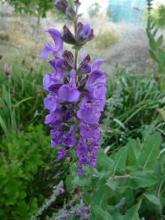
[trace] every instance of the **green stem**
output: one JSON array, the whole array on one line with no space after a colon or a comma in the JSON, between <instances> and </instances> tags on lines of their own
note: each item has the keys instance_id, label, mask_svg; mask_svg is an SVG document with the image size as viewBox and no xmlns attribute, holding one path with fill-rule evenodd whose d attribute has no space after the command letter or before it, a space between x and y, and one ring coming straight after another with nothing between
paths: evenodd
<instances>
[{"instance_id":1,"label":"green stem","mask_svg":"<svg viewBox=\"0 0 165 220\"><path fill-rule=\"evenodd\" d=\"M78 58L78 49L76 47L75 52L75 70L77 71Z\"/></svg>"},{"instance_id":2,"label":"green stem","mask_svg":"<svg viewBox=\"0 0 165 220\"><path fill-rule=\"evenodd\" d=\"M78 21L77 17L78 13L78 7L76 7L76 14L74 22L74 31L75 39L77 39L77 27ZM75 69L77 72L78 57L78 48L75 47L75 63L74 67L75 65Z\"/></svg>"}]
</instances>

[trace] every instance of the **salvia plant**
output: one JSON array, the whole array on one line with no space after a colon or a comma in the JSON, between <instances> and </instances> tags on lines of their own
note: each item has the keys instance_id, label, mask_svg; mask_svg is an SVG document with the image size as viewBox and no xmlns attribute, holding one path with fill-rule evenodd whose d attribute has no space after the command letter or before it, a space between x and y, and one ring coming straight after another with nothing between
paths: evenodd
<instances>
[{"instance_id":1,"label":"salvia plant","mask_svg":"<svg viewBox=\"0 0 165 220\"><path fill-rule=\"evenodd\" d=\"M51 147L58 147L57 154L57 159L60 160L66 157L71 151L73 156L77 158L77 170L80 175L83 174L85 165L96 166L96 161L100 143L100 131L99 120L105 104L106 96L106 79L104 71L99 67L105 62L101 59L97 59L92 61L89 54L81 53L79 52L85 44L94 38L93 30L90 24L84 24L79 21L80 17L78 10L80 6L79 0L74 1L72 4L65 0L57 0L55 3L56 8L65 14L67 19L73 24L73 30L65 24L62 32L54 28L49 28L48 31L54 42L53 44L47 43L41 53L41 58L47 58L50 53L53 58L48 62L52 68L52 72L48 73L44 76L43 83L44 88L48 93L47 97L44 100L44 105L48 112L44 122L50 126L51 140ZM72 51L66 50L64 48L64 43L72 45Z\"/></svg>"}]
</instances>

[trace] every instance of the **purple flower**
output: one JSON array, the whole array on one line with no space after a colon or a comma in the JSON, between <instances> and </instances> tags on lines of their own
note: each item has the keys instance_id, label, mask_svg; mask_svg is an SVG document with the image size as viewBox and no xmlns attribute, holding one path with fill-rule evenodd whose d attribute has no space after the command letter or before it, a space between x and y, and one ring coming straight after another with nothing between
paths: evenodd
<instances>
[{"instance_id":1,"label":"purple flower","mask_svg":"<svg viewBox=\"0 0 165 220\"><path fill-rule=\"evenodd\" d=\"M106 89L105 84L101 83L99 83L93 86L89 86L88 88L89 94L90 97L94 99L103 100L105 104L105 99Z\"/></svg>"},{"instance_id":2,"label":"purple flower","mask_svg":"<svg viewBox=\"0 0 165 220\"><path fill-rule=\"evenodd\" d=\"M72 70L70 74L70 79L69 83L65 84L61 86L58 92L58 96L61 101L64 102L76 102L78 101L80 96L80 92L76 86L75 80L76 74L75 70Z\"/></svg>"},{"instance_id":3,"label":"purple flower","mask_svg":"<svg viewBox=\"0 0 165 220\"><path fill-rule=\"evenodd\" d=\"M64 143L66 147L73 147L71 146L75 145L76 141L75 132L74 126L73 125L70 129L70 131L65 133L63 136L63 143Z\"/></svg>"},{"instance_id":4,"label":"purple flower","mask_svg":"<svg viewBox=\"0 0 165 220\"><path fill-rule=\"evenodd\" d=\"M75 87L74 87L69 83L67 84L65 84L61 86L58 92L59 100L60 98L62 102L77 102L79 100L80 94L79 90Z\"/></svg>"},{"instance_id":5,"label":"purple flower","mask_svg":"<svg viewBox=\"0 0 165 220\"><path fill-rule=\"evenodd\" d=\"M63 78L65 73L65 62L63 58L57 58L55 59L54 59L50 61L49 62L49 63L52 67L53 68L53 72L60 78Z\"/></svg>"},{"instance_id":6,"label":"purple flower","mask_svg":"<svg viewBox=\"0 0 165 220\"><path fill-rule=\"evenodd\" d=\"M77 173L80 175L83 175L84 171L83 167L80 163L80 165L78 165L77 169Z\"/></svg>"},{"instance_id":7,"label":"purple flower","mask_svg":"<svg viewBox=\"0 0 165 220\"><path fill-rule=\"evenodd\" d=\"M79 34L80 37L84 40L89 38L93 31L93 30L89 24L85 24L87 25L83 25L81 30Z\"/></svg>"},{"instance_id":8,"label":"purple flower","mask_svg":"<svg viewBox=\"0 0 165 220\"><path fill-rule=\"evenodd\" d=\"M88 88L97 84L98 82L99 84L102 83L105 85L106 84L106 80L104 72L103 72L100 70L96 70L92 72L91 73L89 76L88 80L86 84L86 88Z\"/></svg>"},{"instance_id":9,"label":"purple flower","mask_svg":"<svg viewBox=\"0 0 165 220\"><path fill-rule=\"evenodd\" d=\"M62 84L63 82L63 77L61 77L57 75L56 75L53 73L47 73L44 77L43 81L43 85L45 90L50 91L57 92L57 91Z\"/></svg>"},{"instance_id":10,"label":"purple flower","mask_svg":"<svg viewBox=\"0 0 165 220\"><path fill-rule=\"evenodd\" d=\"M91 103L88 104L87 102L85 105L81 106L77 113L77 117L81 120L87 123L97 123L99 120L101 114L95 107L97 106L95 106Z\"/></svg>"},{"instance_id":11,"label":"purple flower","mask_svg":"<svg viewBox=\"0 0 165 220\"><path fill-rule=\"evenodd\" d=\"M45 108L46 109L50 111L55 111L56 110L58 106L58 102L57 97L52 95L48 95L44 100L44 104Z\"/></svg>"},{"instance_id":12,"label":"purple flower","mask_svg":"<svg viewBox=\"0 0 165 220\"><path fill-rule=\"evenodd\" d=\"M46 58L49 54L50 53L51 53L52 51L53 55L58 55L56 56L60 55L63 49L63 42L61 38L61 33L57 30L53 28L50 28L48 31L48 32L51 36L54 41L55 45L54 45L47 43L45 46L43 51L41 52L40 57L42 58Z\"/></svg>"},{"instance_id":13,"label":"purple flower","mask_svg":"<svg viewBox=\"0 0 165 220\"><path fill-rule=\"evenodd\" d=\"M55 128L51 130L51 145L52 147L56 147L57 145L62 143L63 131L61 129Z\"/></svg>"},{"instance_id":14,"label":"purple flower","mask_svg":"<svg viewBox=\"0 0 165 220\"><path fill-rule=\"evenodd\" d=\"M93 30L89 24L83 24L79 22L78 24L77 35L78 41L84 43L93 39L94 36L93 31Z\"/></svg>"},{"instance_id":15,"label":"purple flower","mask_svg":"<svg viewBox=\"0 0 165 220\"><path fill-rule=\"evenodd\" d=\"M50 112L45 118L45 124L50 124L52 126L56 123L62 120L62 112L59 110L54 111L56 112Z\"/></svg>"},{"instance_id":16,"label":"purple flower","mask_svg":"<svg viewBox=\"0 0 165 220\"><path fill-rule=\"evenodd\" d=\"M98 142L98 141L100 138L100 128L98 123L92 124L88 124L81 122L80 125L80 133L81 137L83 137L87 139L92 139L97 142Z\"/></svg>"},{"instance_id":17,"label":"purple flower","mask_svg":"<svg viewBox=\"0 0 165 220\"><path fill-rule=\"evenodd\" d=\"M91 66L92 70L92 71L99 70L100 70L100 66L104 63L104 60L102 59L97 59L95 60L94 60Z\"/></svg>"},{"instance_id":18,"label":"purple flower","mask_svg":"<svg viewBox=\"0 0 165 220\"><path fill-rule=\"evenodd\" d=\"M64 148L60 148L57 153L57 160L60 160L66 157L67 156L67 152L65 148L63 147Z\"/></svg>"}]
</instances>

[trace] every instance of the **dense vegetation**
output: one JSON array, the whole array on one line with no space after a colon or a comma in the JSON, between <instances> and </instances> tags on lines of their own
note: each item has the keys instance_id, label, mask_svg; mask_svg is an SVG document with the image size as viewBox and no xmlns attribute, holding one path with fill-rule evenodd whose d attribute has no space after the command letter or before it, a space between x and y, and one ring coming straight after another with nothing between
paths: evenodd
<instances>
[{"instance_id":1,"label":"dense vegetation","mask_svg":"<svg viewBox=\"0 0 165 220\"><path fill-rule=\"evenodd\" d=\"M156 74L139 74L122 69L117 69L114 76L108 79L107 86L108 90L105 111L101 118L102 130L102 146L98 156L98 163L95 169L87 167L83 176L77 175L75 162L68 158L61 161L56 161L56 149L50 149L50 139L47 127L43 125L45 113L43 106L43 99L45 93L42 87L42 80L44 72L48 71L48 67L37 61L33 67L26 66L21 60L13 67L12 71L0 69L0 171L0 220L10 220L66 219L74 220L78 219L105 220L163 220L165 216L165 179L164 175L165 167L165 78L165 49L163 45L163 37L156 34L158 30L157 25L150 22L147 29L151 58L159 65Z\"/></svg>"}]
</instances>

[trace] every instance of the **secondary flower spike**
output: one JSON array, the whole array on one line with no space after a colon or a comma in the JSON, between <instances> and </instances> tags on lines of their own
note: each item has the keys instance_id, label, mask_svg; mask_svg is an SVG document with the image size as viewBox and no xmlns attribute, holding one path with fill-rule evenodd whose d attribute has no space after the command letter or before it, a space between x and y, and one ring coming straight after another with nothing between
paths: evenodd
<instances>
[{"instance_id":1,"label":"secondary flower spike","mask_svg":"<svg viewBox=\"0 0 165 220\"><path fill-rule=\"evenodd\" d=\"M47 43L40 55L43 58L47 58L50 54L52 59L48 62L52 69L49 73L46 73L43 79L43 86L48 94L44 100L44 104L45 108L48 113L45 118L45 124L50 125L51 142L51 146L57 148L57 159L60 160L68 156L72 150L77 158L77 170L80 175L83 174L85 165L89 165L95 168L97 161L97 155L100 145L100 137L101 135L99 122L101 114L104 109L106 98L106 79L105 74L101 67L104 61L101 59L91 60L89 54L81 55L80 60L78 55L80 50L84 44L93 39L94 35L93 30L90 24L84 24L78 21L79 16L78 9L81 3L77 0L71 5L68 0L57 0L55 3L56 8L66 13L66 17L69 15L69 20L73 19L74 32L72 31L65 25L61 32L54 28L50 28L48 32L54 43ZM73 45L74 53L64 49L64 42Z\"/></svg>"}]
</instances>

